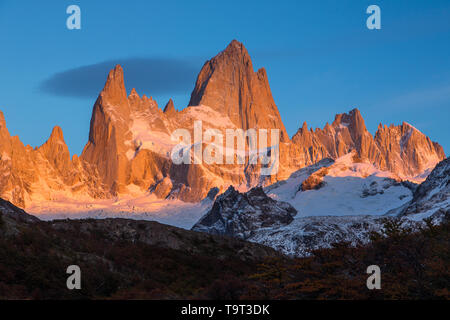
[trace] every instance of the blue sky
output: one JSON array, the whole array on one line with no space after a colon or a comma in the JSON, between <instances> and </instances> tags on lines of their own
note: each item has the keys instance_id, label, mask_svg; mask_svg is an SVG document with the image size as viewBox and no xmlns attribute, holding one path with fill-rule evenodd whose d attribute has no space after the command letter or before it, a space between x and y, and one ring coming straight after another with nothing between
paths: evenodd
<instances>
[{"instance_id":1,"label":"blue sky","mask_svg":"<svg viewBox=\"0 0 450 320\"><path fill-rule=\"evenodd\" d=\"M312 127L321 127L334 119L334 115L358 107L361 111L369 130L374 133L379 122L386 124L408 122L443 145L447 155L450 149L450 4L449 0L417 1L410 0L272 1L197 0L193 1L63 1L39 1L0 0L0 109L4 112L9 130L26 144L37 146L47 139L54 125L61 125L71 153L80 153L88 138L89 124L93 104L106 79L108 69L119 63L124 64L125 80L129 91L133 85L139 93L154 97L162 108L171 96L178 110L186 107L197 75L205 61L218 53L233 39L243 42L251 55L255 69L262 67L266 68L274 97L289 134L293 135L304 120ZM66 8L72 4L80 5L82 15L82 30L66 29ZM371 3L380 6L382 30L366 29L366 9Z\"/></svg>"}]
</instances>

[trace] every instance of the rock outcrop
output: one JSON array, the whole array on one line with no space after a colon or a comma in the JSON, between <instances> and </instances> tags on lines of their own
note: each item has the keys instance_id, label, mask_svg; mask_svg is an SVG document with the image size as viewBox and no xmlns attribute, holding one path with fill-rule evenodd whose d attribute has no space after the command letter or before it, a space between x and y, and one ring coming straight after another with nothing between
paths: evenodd
<instances>
[{"instance_id":1,"label":"rock outcrop","mask_svg":"<svg viewBox=\"0 0 450 320\"><path fill-rule=\"evenodd\" d=\"M450 158L447 158L439 163L433 170L424 182L418 186L413 195L413 200L405 206L401 212L401 215L410 215L419 213L431 216L434 218L442 217L446 215L450 218Z\"/></svg>"},{"instance_id":2,"label":"rock outcrop","mask_svg":"<svg viewBox=\"0 0 450 320\"><path fill-rule=\"evenodd\" d=\"M272 199L266 195L261 187L257 187L252 189L246 193L240 193L230 186L227 191L218 197L213 205L212 209L202 217L198 223L193 226L192 230L247 239L252 235L254 231L269 227L274 228L291 223L297 212L291 205L286 202L277 201Z\"/></svg>"}]
</instances>

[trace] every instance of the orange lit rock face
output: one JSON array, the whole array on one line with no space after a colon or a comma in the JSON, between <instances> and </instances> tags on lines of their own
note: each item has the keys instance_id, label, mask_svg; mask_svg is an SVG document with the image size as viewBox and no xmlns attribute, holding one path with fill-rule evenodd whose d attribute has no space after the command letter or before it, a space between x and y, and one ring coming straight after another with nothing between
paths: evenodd
<instances>
[{"instance_id":1,"label":"orange lit rock face","mask_svg":"<svg viewBox=\"0 0 450 320\"><path fill-rule=\"evenodd\" d=\"M188 107L178 112L170 99L163 111L151 97L141 96L133 89L128 96L125 89L123 69L118 65L109 73L104 87L94 104L90 126L89 139L80 157L75 156L71 159L61 128L55 127L48 141L38 148L23 145L17 137L10 137L2 112L0 114L0 196L21 207L32 205L35 200L51 201L59 197L74 199L108 198L128 194L138 194L150 191L160 198L176 198L186 201L199 201L205 197L211 188L217 187L222 191L232 185L243 191L260 184L267 184L288 178L292 172L326 158L334 159L356 150L361 161L369 161L377 165L380 169L389 170L403 178L416 176L425 173L445 157L442 147L405 122L400 126L380 126L374 138L367 130L360 112L356 108L347 114L338 114L332 124L327 124L323 129L309 130L305 122L290 141L271 93L265 69L254 72L249 54L241 43L233 40L227 48L205 64L199 74ZM170 138L173 131L182 127L193 133L193 125L195 120L202 120L204 130L209 128L221 130L239 128L246 129L280 129L280 168L276 175L265 177L260 176L260 165L216 164L188 164L176 165L171 161L170 152L176 143Z\"/></svg>"},{"instance_id":2,"label":"orange lit rock face","mask_svg":"<svg viewBox=\"0 0 450 320\"><path fill-rule=\"evenodd\" d=\"M399 126L392 125L389 127L380 125L374 137L366 130L363 118L358 110L354 109L347 114L337 114L335 120L331 125L327 124L324 129L308 130L306 123L292 138L293 143L297 145L308 161L315 162L324 157L337 158L343 156L352 150L356 150L360 158L373 163L382 170L388 170L403 178L414 178L433 168L436 164L446 158L442 147L437 143L433 142L421 132L405 122Z\"/></svg>"},{"instance_id":3,"label":"orange lit rock face","mask_svg":"<svg viewBox=\"0 0 450 320\"><path fill-rule=\"evenodd\" d=\"M281 141L285 142L290 141L272 96L265 69L263 67L254 73L252 62L246 49L239 41L233 40L226 49L205 64L199 74L189 104L191 106L206 105L221 113L226 114L236 126L245 130L252 128L280 128Z\"/></svg>"},{"instance_id":4,"label":"orange lit rock face","mask_svg":"<svg viewBox=\"0 0 450 320\"><path fill-rule=\"evenodd\" d=\"M55 126L49 139L41 146L34 149L30 146L24 146L17 136L11 137L5 124L3 115L0 111L0 196L22 207L28 207L34 199L54 200L57 195L75 196L77 194L81 194L91 198L101 198L107 196L97 173L91 166L74 156L71 161L69 151L65 142L61 128Z\"/></svg>"}]
</instances>

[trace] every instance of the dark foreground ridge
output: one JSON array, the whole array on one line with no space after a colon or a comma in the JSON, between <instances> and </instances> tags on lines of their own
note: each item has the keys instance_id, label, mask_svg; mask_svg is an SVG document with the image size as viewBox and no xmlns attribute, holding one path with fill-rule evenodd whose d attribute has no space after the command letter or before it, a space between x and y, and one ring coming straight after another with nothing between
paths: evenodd
<instances>
[{"instance_id":1,"label":"dark foreground ridge","mask_svg":"<svg viewBox=\"0 0 450 320\"><path fill-rule=\"evenodd\" d=\"M450 299L450 239L449 235L450 225L447 215L440 226L434 226L430 221L418 232L403 228L394 220L387 220L383 233L374 233L370 245L353 247L345 242L334 244L333 248L314 250L309 258L287 258L266 247L236 239L199 233L168 226L153 222L121 219L89 220L66 220L43 222L0 199L0 299L210 299ZM82 271L82 290L68 290L66 286L66 268L74 264L79 265ZM381 290L367 290L367 266L376 264L381 268Z\"/></svg>"},{"instance_id":2,"label":"dark foreground ridge","mask_svg":"<svg viewBox=\"0 0 450 320\"><path fill-rule=\"evenodd\" d=\"M83 298L141 298L154 299L207 298L217 284L226 283L250 275L265 258L282 256L274 250L265 246L233 238L217 236L182 229L150 221L119 219L58 220L49 222L42 221L0 198L0 283L0 299L17 299L42 298L60 299ZM79 265L82 271L82 290L68 290L66 286L66 270L69 265Z\"/></svg>"}]
</instances>

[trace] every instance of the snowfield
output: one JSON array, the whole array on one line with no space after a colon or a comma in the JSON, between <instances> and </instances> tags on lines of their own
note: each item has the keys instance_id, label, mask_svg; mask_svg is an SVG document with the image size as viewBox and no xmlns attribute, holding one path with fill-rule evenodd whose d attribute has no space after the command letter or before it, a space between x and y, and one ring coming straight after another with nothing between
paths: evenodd
<instances>
[{"instance_id":1,"label":"snowfield","mask_svg":"<svg viewBox=\"0 0 450 320\"><path fill-rule=\"evenodd\" d=\"M352 162L353 153L349 153L332 163L326 161L300 170L295 173L284 183L267 188L266 191L273 199L288 202L298 210L297 218L312 216L338 216L361 215L382 215L388 211L403 205L412 199L412 191L394 179L395 177L389 172L378 170L370 163L356 163ZM301 191L301 185L311 174L312 170L317 170L324 167L328 167L328 172L323 178L324 185L316 190Z\"/></svg>"},{"instance_id":2,"label":"snowfield","mask_svg":"<svg viewBox=\"0 0 450 320\"><path fill-rule=\"evenodd\" d=\"M27 208L27 212L36 216L43 220L66 219L78 219L93 218L97 219L108 218L124 218L140 220L150 220L186 229L190 229L212 206L212 201L205 200L198 203L189 203L178 200L172 200L158 199L154 194L145 194L138 197L129 196L115 199L99 200L91 200L87 201L68 199L60 199L50 202L46 201L41 203L35 204L31 207Z\"/></svg>"},{"instance_id":3,"label":"snowfield","mask_svg":"<svg viewBox=\"0 0 450 320\"><path fill-rule=\"evenodd\" d=\"M312 250L323 248L330 248L333 243L344 241L349 243L354 246L360 244L365 244L369 242L371 232L380 232L383 228L385 219L394 218L388 217L358 215L360 216L336 216L296 217L291 224L276 229L272 228L262 229L252 235L248 240L269 246L290 256L308 256ZM401 218L402 226L416 229L424 224L422 219L432 216L434 225L440 223L442 216L431 212L426 214L418 214L407 216Z\"/></svg>"}]
</instances>

